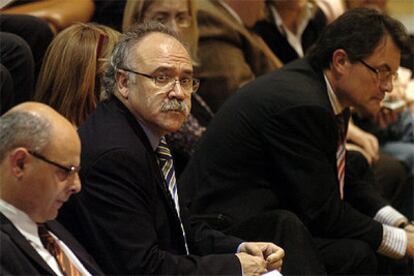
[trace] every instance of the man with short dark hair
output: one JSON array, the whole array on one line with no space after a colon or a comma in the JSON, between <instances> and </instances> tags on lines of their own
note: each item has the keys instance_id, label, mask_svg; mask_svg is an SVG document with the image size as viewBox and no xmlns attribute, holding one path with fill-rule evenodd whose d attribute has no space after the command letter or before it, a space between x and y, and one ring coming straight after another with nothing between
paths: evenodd
<instances>
[{"instance_id":1,"label":"man with short dark hair","mask_svg":"<svg viewBox=\"0 0 414 276\"><path fill-rule=\"evenodd\" d=\"M317 44L307 58L291 63L278 71L260 78L243 88L225 104L209 126L204 138L179 182L190 199L193 218L201 220L206 219L219 230L245 238L259 234L244 226L277 208L286 208L297 214L315 237L347 242L337 250L326 252L325 242L320 240L319 244L328 272L343 273L375 273L375 269L364 270L356 265L357 255L376 251L390 257L414 256L414 239L413 226L408 224L408 220L379 197L371 187L369 170L365 167L347 166L359 160L359 156L350 155L345 159L344 141L350 106L361 108L372 114L378 111L385 93L392 91L392 81L399 65L401 49L406 49L408 36L399 22L374 10L358 9L346 13L326 28ZM227 218L227 224L222 224L223 218ZM406 230L397 228L401 224ZM352 267L345 267L349 263Z\"/></svg>"},{"instance_id":2,"label":"man with short dark hair","mask_svg":"<svg viewBox=\"0 0 414 276\"><path fill-rule=\"evenodd\" d=\"M75 240L55 219L61 206L68 200L71 195L80 191L81 187L78 174L80 159L80 141L75 129L67 120L51 108L43 104L37 103L24 103L13 108L0 118L0 271L1 275L88 275L103 274L93 260Z\"/></svg>"},{"instance_id":3,"label":"man with short dark hair","mask_svg":"<svg viewBox=\"0 0 414 276\"><path fill-rule=\"evenodd\" d=\"M111 63L106 79L111 95L107 101L102 102L79 129L82 145L82 169L80 173L83 184L82 193L72 199L59 218L77 237L96 259L106 273L114 275L142 274L151 275L215 275L220 274L243 275L258 275L270 270L281 269L284 251L273 243L262 243L244 242L238 238L227 236L200 223L192 224L188 221L185 208L179 200L172 157L164 137L168 133L178 130L190 112L191 94L197 90L199 83L193 76L192 60L187 50L172 31L160 23L151 22L135 26L121 37L112 54Z\"/></svg>"}]
</instances>

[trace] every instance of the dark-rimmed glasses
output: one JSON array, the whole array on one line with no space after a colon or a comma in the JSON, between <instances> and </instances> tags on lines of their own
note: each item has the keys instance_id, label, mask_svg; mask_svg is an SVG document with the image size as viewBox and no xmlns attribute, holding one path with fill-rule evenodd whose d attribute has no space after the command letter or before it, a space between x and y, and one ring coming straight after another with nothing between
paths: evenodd
<instances>
[{"instance_id":1,"label":"dark-rimmed glasses","mask_svg":"<svg viewBox=\"0 0 414 276\"><path fill-rule=\"evenodd\" d=\"M166 74L161 74L153 76L126 68L119 68L119 70L121 70L145 77L152 80L156 86L160 87L160 88L168 90L172 90L174 86L177 82L181 85L180 86L187 95L190 95L197 92L200 82L198 79L190 77L185 77L178 80Z\"/></svg>"},{"instance_id":2,"label":"dark-rimmed glasses","mask_svg":"<svg viewBox=\"0 0 414 276\"><path fill-rule=\"evenodd\" d=\"M65 177L67 177L71 174L77 173L80 171L81 167L79 166L65 166L58 163L50 160L44 156L34 151L28 150L29 154L30 154L36 158L54 166L60 169L62 169L65 173Z\"/></svg>"},{"instance_id":3,"label":"dark-rimmed glasses","mask_svg":"<svg viewBox=\"0 0 414 276\"><path fill-rule=\"evenodd\" d=\"M397 72L393 73L390 71L386 69L381 70L381 69L374 68L374 67L368 64L364 61L362 59L358 59L359 62L363 64L366 68L375 73L379 81L383 82L394 81L398 78L398 74Z\"/></svg>"}]
</instances>

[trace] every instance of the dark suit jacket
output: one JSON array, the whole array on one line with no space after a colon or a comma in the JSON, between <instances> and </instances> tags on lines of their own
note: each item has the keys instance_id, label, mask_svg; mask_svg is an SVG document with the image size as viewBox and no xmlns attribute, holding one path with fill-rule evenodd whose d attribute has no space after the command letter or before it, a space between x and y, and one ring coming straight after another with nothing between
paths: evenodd
<instances>
[{"instance_id":1,"label":"dark suit jacket","mask_svg":"<svg viewBox=\"0 0 414 276\"><path fill-rule=\"evenodd\" d=\"M13 275L56 275L53 271L26 239L4 215L0 213L1 236L0 237L0 274L4 275L8 274ZM74 239L72 235L68 232L56 221L50 221L46 224L48 229L54 233L60 239L66 244L82 263L89 272L94 275L100 275L104 274L100 270L91 256L87 254L83 247Z\"/></svg>"},{"instance_id":2,"label":"dark suit jacket","mask_svg":"<svg viewBox=\"0 0 414 276\"><path fill-rule=\"evenodd\" d=\"M367 169L358 167L359 171L352 170L347 166L345 201L340 200L337 176L336 159L338 132L333 111L331 107L322 73L314 71L305 60L299 60L275 72L259 78L243 88L224 105L214 118L179 182L194 216L209 221L218 228L225 228L262 213L279 208L288 208L298 215L313 234L327 238L339 238L344 237L364 240L374 248L378 247L382 239L382 226L366 215L372 216L386 204L376 193L369 181L370 174L366 173Z\"/></svg>"},{"instance_id":3,"label":"dark suit jacket","mask_svg":"<svg viewBox=\"0 0 414 276\"><path fill-rule=\"evenodd\" d=\"M213 255L202 257L192 255L186 256L183 238L178 217L176 213L173 201L167 189L157 163L155 154L142 128L133 116L117 98L112 99L98 105L96 110L79 129L82 146L81 164L82 168L80 175L83 186L82 191L69 202L59 218L91 252L106 274L222 274L241 274L240 263L234 254L241 240L233 238L204 227L200 224L190 227L187 223L184 206L181 215L189 242L190 252L200 255L212 253L234 253L225 255ZM78 222L75 228L73 222Z\"/></svg>"}]
</instances>

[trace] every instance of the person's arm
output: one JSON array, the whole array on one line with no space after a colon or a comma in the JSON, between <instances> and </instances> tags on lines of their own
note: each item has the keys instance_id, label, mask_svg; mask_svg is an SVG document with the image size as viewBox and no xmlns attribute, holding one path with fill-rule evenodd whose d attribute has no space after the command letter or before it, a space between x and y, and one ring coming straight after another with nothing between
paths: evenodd
<instances>
[{"instance_id":1,"label":"person's arm","mask_svg":"<svg viewBox=\"0 0 414 276\"><path fill-rule=\"evenodd\" d=\"M376 162L379 158L379 146L378 139L373 135L369 133L364 131L358 127L350 120L348 127L347 138L362 148L363 152L362 152L366 158L369 164Z\"/></svg>"},{"instance_id":2,"label":"person's arm","mask_svg":"<svg viewBox=\"0 0 414 276\"><path fill-rule=\"evenodd\" d=\"M36 1L29 3L18 5L3 10L0 12L7 14L24 14L42 18L48 22L52 30L58 32L76 22L88 22L91 18L95 8L95 3L91 0L50 0L46 1Z\"/></svg>"}]
</instances>

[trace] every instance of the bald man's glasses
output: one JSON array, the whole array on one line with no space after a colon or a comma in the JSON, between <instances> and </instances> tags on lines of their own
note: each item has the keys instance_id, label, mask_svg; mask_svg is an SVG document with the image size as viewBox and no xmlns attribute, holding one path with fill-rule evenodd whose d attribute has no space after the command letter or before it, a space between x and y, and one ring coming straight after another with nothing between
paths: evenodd
<instances>
[{"instance_id":1,"label":"bald man's glasses","mask_svg":"<svg viewBox=\"0 0 414 276\"><path fill-rule=\"evenodd\" d=\"M65 166L58 163L50 160L42 155L36 152L29 150L28 149L29 154L40 160L52 165L58 168L63 170L65 173L65 178L67 178L70 174L74 174L79 172L81 168L80 166Z\"/></svg>"},{"instance_id":2,"label":"bald man's glasses","mask_svg":"<svg viewBox=\"0 0 414 276\"><path fill-rule=\"evenodd\" d=\"M185 94L190 95L197 92L200 82L198 79L191 77L184 77L178 80L174 77L170 76L166 74L160 74L153 76L126 68L118 68L121 70L145 77L152 80L157 87L167 90L171 90L175 87L173 86L178 83Z\"/></svg>"}]
</instances>

